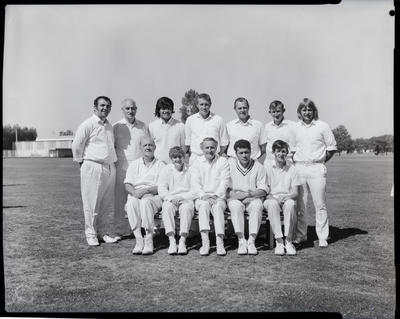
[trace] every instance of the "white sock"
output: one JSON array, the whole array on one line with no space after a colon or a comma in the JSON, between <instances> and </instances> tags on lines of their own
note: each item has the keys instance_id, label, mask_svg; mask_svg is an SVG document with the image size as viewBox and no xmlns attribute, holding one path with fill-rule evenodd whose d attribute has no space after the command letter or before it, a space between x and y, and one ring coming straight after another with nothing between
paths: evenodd
<instances>
[{"instance_id":1,"label":"white sock","mask_svg":"<svg viewBox=\"0 0 400 319\"><path fill-rule=\"evenodd\" d=\"M201 234L201 238L203 243L208 243L209 245L209 236L208 232L200 232Z\"/></svg>"},{"instance_id":2,"label":"white sock","mask_svg":"<svg viewBox=\"0 0 400 319\"><path fill-rule=\"evenodd\" d=\"M181 236L179 241L185 243L186 241L186 236L182 235Z\"/></svg>"},{"instance_id":3,"label":"white sock","mask_svg":"<svg viewBox=\"0 0 400 319\"><path fill-rule=\"evenodd\" d=\"M221 246L220 245L224 246L223 237L219 235L216 237L216 242L217 246Z\"/></svg>"},{"instance_id":4,"label":"white sock","mask_svg":"<svg viewBox=\"0 0 400 319\"><path fill-rule=\"evenodd\" d=\"M170 244L175 243L176 243L175 237L174 234L173 235L169 235L168 238L169 238L169 242Z\"/></svg>"},{"instance_id":5,"label":"white sock","mask_svg":"<svg viewBox=\"0 0 400 319\"><path fill-rule=\"evenodd\" d=\"M282 238L277 238L276 241L277 244L283 244L283 238L281 237Z\"/></svg>"},{"instance_id":6,"label":"white sock","mask_svg":"<svg viewBox=\"0 0 400 319\"><path fill-rule=\"evenodd\" d=\"M142 233L140 228L133 230L133 233L136 239L141 239L143 238Z\"/></svg>"},{"instance_id":7,"label":"white sock","mask_svg":"<svg viewBox=\"0 0 400 319\"><path fill-rule=\"evenodd\" d=\"M255 235L254 234L250 234L249 239L248 237L248 241L249 245L250 243L254 244L255 242Z\"/></svg>"}]
</instances>

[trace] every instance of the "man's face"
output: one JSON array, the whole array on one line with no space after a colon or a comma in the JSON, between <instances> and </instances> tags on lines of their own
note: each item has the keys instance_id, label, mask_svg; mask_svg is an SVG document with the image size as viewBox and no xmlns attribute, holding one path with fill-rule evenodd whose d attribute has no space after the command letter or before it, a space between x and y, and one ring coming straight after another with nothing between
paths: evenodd
<instances>
[{"instance_id":1,"label":"man's face","mask_svg":"<svg viewBox=\"0 0 400 319\"><path fill-rule=\"evenodd\" d=\"M160 118L164 120L166 122L168 122L172 116L172 110L169 108L161 108L160 111Z\"/></svg>"},{"instance_id":2,"label":"man's face","mask_svg":"<svg viewBox=\"0 0 400 319\"><path fill-rule=\"evenodd\" d=\"M284 163L288 154L288 150L286 148L279 149L277 149L274 151L274 155L277 162L280 163Z\"/></svg>"},{"instance_id":3,"label":"man's face","mask_svg":"<svg viewBox=\"0 0 400 319\"><path fill-rule=\"evenodd\" d=\"M236 152L236 155L240 163L243 167L247 167L250 161L250 150L247 148L238 148Z\"/></svg>"},{"instance_id":4,"label":"man's face","mask_svg":"<svg viewBox=\"0 0 400 319\"><path fill-rule=\"evenodd\" d=\"M181 171L183 169L184 163L184 158L180 155L176 155L178 156L173 157L171 160L175 168L179 171Z\"/></svg>"},{"instance_id":5,"label":"man's face","mask_svg":"<svg viewBox=\"0 0 400 319\"><path fill-rule=\"evenodd\" d=\"M101 98L101 99L98 100L97 106L94 107L94 112L98 117L104 121L107 117L111 110L111 106L109 102L106 100Z\"/></svg>"},{"instance_id":6,"label":"man's face","mask_svg":"<svg viewBox=\"0 0 400 319\"><path fill-rule=\"evenodd\" d=\"M283 106L278 105L275 109L270 109L270 111L269 112L274 122L275 123L280 124L283 119L284 115L284 111L282 107Z\"/></svg>"},{"instance_id":7,"label":"man's face","mask_svg":"<svg viewBox=\"0 0 400 319\"><path fill-rule=\"evenodd\" d=\"M154 142L150 139L146 138L141 141L141 146L144 157L145 156L150 158L154 157L154 153L155 149L156 148Z\"/></svg>"},{"instance_id":8,"label":"man's face","mask_svg":"<svg viewBox=\"0 0 400 319\"><path fill-rule=\"evenodd\" d=\"M215 158L216 152L216 144L212 141L204 141L202 145L202 150L204 154L206 159L211 161L212 160Z\"/></svg>"},{"instance_id":9,"label":"man's face","mask_svg":"<svg viewBox=\"0 0 400 319\"><path fill-rule=\"evenodd\" d=\"M249 108L246 102L244 101L237 101L235 105L235 110L238 117L241 121L245 121L248 119L249 115Z\"/></svg>"},{"instance_id":10,"label":"man's face","mask_svg":"<svg viewBox=\"0 0 400 319\"><path fill-rule=\"evenodd\" d=\"M300 114L302 118L303 122L307 123L308 125L312 121L314 116L314 112L312 108L308 106L304 106L300 111Z\"/></svg>"},{"instance_id":11,"label":"man's face","mask_svg":"<svg viewBox=\"0 0 400 319\"><path fill-rule=\"evenodd\" d=\"M133 102L128 100L129 101L124 101L121 108L122 110L122 112L126 120L131 123L135 120L136 113L137 111L137 107Z\"/></svg>"},{"instance_id":12,"label":"man's face","mask_svg":"<svg viewBox=\"0 0 400 319\"><path fill-rule=\"evenodd\" d=\"M199 108L199 113L203 118L207 118L210 112L210 109L211 105L207 100L203 98L199 98L197 104L198 110Z\"/></svg>"}]
</instances>

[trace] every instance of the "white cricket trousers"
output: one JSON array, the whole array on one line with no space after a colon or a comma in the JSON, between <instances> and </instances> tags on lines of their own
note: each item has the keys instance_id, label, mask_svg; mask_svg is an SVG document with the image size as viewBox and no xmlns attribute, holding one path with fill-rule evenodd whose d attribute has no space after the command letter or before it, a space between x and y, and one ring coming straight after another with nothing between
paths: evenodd
<instances>
[{"instance_id":1,"label":"white cricket trousers","mask_svg":"<svg viewBox=\"0 0 400 319\"><path fill-rule=\"evenodd\" d=\"M284 218L284 234L287 240L292 241L296 224L296 201L291 199L286 200L282 205L275 199L266 199L264 202L264 206L268 213L268 218L275 238L283 238L281 223L280 212L282 207Z\"/></svg>"},{"instance_id":2,"label":"white cricket trousers","mask_svg":"<svg viewBox=\"0 0 400 319\"><path fill-rule=\"evenodd\" d=\"M185 200L177 207L172 203L168 201L164 201L162 205L162 218L165 229L166 236L175 232L175 213L179 210L179 219L180 228L179 235L188 234L190 229L191 224L194 213L194 205L193 200Z\"/></svg>"},{"instance_id":3,"label":"white cricket trousers","mask_svg":"<svg viewBox=\"0 0 400 319\"><path fill-rule=\"evenodd\" d=\"M127 235L131 233L131 228L130 230L129 223L125 217L125 205L127 201L127 193L125 187L124 181L126 174L126 169L125 169L117 164L116 167L116 171L115 194L115 205L114 203L115 211L115 221L114 219L115 226L115 230L118 235Z\"/></svg>"},{"instance_id":4,"label":"white cricket trousers","mask_svg":"<svg viewBox=\"0 0 400 319\"><path fill-rule=\"evenodd\" d=\"M130 226L133 231L137 229L143 228L147 231L152 232L154 231L154 215L159 211L162 206L162 202L161 198L157 195L148 194L144 195L141 199L136 198L129 194L125 207L127 213Z\"/></svg>"},{"instance_id":5,"label":"white cricket trousers","mask_svg":"<svg viewBox=\"0 0 400 319\"><path fill-rule=\"evenodd\" d=\"M209 202L198 198L195 202L195 207L198 212L199 228L200 232L205 230L210 231L210 212L213 216L215 232L216 236L220 235L224 235L225 231L225 218L224 213L226 209L226 202L222 199L218 199L215 204L211 206Z\"/></svg>"},{"instance_id":6,"label":"white cricket trousers","mask_svg":"<svg viewBox=\"0 0 400 319\"><path fill-rule=\"evenodd\" d=\"M261 199L255 199L248 203L244 205L240 200L234 199L228 199L228 207L231 215L231 219L234 229L235 233L240 233L244 234L244 212L247 211L249 215L249 220L248 218L249 226L249 234L257 235L260 227L262 218L263 204Z\"/></svg>"},{"instance_id":7,"label":"white cricket trousers","mask_svg":"<svg viewBox=\"0 0 400 319\"><path fill-rule=\"evenodd\" d=\"M98 230L103 232L103 235L112 233L114 209L114 197L115 175L116 175L114 163L108 164L102 164L88 160L84 160L80 168L81 178L81 194L82 198L85 222L85 234L87 238L93 238L98 236Z\"/></svg>"},{"instance_id":8,"label":"white cricket trousers","mask_svg":"<svg viewBox=\"0 0 400 319\"><path fill-rule=\"evenodd\" d=\"M296 237L301 238L306 238L307 232L307 202L308 194L310 191L315 208L316 214L316 232L319 240L327 240L329 233L329 225L326 204L326 183L327 167L322 163L312 163L308 164L296 163L296 167L299 177L303 184L299 187L298 206L298 212L296 233Z\"/></svg>"}]
</instances>

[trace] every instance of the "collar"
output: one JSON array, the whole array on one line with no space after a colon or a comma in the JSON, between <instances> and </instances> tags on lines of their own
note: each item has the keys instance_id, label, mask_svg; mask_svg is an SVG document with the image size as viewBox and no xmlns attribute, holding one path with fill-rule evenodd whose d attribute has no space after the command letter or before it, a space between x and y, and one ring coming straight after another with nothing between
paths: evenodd
<instances>
[{"instance_id":1,"label":"collar","mask_svg":"<svg viewBox=\"0 0 400 319\"><path fill-rule=\"evenodd\" d=\"M122 120L124 124L129 126L133 127L137 125L138 121L135 117L135 119L133 123L131 123L124 117Z\"/></svg>"},{"instance_id":2,"label":"collar","mask_svg":"<svg viewBox=\"0 0 400 319\"><path fill-rule=\"evenodd\" d=\"M252 117L248 117L250 118L244 123L238 118L239 119L236 119L235 123L238 124L245 125L243 126L253 125L253 121Z\"/></svg>"},{"instance_id":3,"label":"collar","mask_svg":"<svg viewBox=\"0 0 400 319\"><path fill-rule=\"evenodd\" d=\"M316 125L316 120L313 119L310 123L311 124L306 124L302 119L300 122L301 125L306 127L310 127L314 125Z\"/></svg>"},{"instance_id":4,"label":"collar","mask_svg":"<svg viewBox=\"0 0 400 319\"><path fill-rule=\"evenodd\" d=\"M204 154L203 154L201 158L200 159L201 161L207 163L211 165L217 161L220 156L217 154L216 155L212 162L210 163L206 158Z\"/></svg>"},{"instance_id":5,"label":"collar","mask_svg":"<svg viewBox=\"0 0 400 319\"><path fill-rule=\"evenodd\" d=\"M273 168L284 170L288 170L290 166L289 167L287 160L286 163L281 169L276 163L276 161L274 161L274 163L272 165Z\"/></svg>"},{"instance_id":6,"label":"collar","mask_svg":"<svg viewBox=\"0 0 400 319\"><path fill-rule=\"evenodd\" d=\"M159 119L162 126L163 125L172 125L174 123L175 119L171 116L171 118L167 121L169 122L165 123L164 122L161 118Z\"/></svg>"},{"instance_id":7,"label":"collar","mask_svg":"<svg viewBox=\"0 0 400 319\"><path fill-rule=\"evenodd\" d=\"M236 166L239 172L244 176L246 176L252 169L254 165L255 161L252 159L250 159L250 163L248 167L246 168L243 167L238 159L236 159Z\"/></svg>"},{"instance_id":8,"label":"collar","mask_svg":"<svg viewBox=\"0 0 400 319\"><path fill-rule=\"evenodd\" d=\"M106 124L109 123L107 119L107 118L103 121L95 114L93 114L92 118L98 123L102 124Z\"/></svg>"},{"instance_id":9,"label":"collar","mask_svg":"<svg viewBox=\"0 0 400 319\"><path fill-rule=\"evenodd\" d=\"M198 111L196 114L198 118L199 118L205 121L210 120L212 119L215 114L211 112L210 112L208 117L207 118L203 118L199 113Z\"/></svg>"},{"instance_id":10,"label":"collar","mask_svg":"<svg viewBox=\"0 0 400 319\"><path fill-rule=\"evenodd\" d=\"M286 119L284 117L283 119L279 125L275 124L275 123L272 119L272 125L278 127L285 125L289 124L288 123Z\"/></svg>"},{"instance_id":11,"label":"collar","mask_svg":"<svg viewBox=\"0 0 400 319\"><path fill-rule=\"evenodd\" d=\"M149 165L150 166L151 166L155 163L156 159L154 156L152 163L151 161ZM146 166L146 163L143 156L141 158L144 165Z\"/></svg>"}]
</instances>

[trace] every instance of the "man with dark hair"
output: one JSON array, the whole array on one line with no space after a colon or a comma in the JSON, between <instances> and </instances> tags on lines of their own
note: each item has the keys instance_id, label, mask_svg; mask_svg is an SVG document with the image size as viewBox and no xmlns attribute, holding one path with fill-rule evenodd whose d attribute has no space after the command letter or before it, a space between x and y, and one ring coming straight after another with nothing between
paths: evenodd
<instances>
[{"instance_id":1,"label":"man with dark hair","mask_svg":"<svg viewBox=\"0 0 400 319\"><path fill-rule=\"evenodd\" d=\"M276 240L275 255L284 255L286 250L286 255L296 255L296 250L292 243L296 221L296 201L300 182L297 176L296 170L293 164L286 160L289 151L289 147L287 143L281 140L276 140L272 146L272 151L275 157L275 163L271 164L265 164L265 168L267 175L267 184L270 189L270 193L263 205L267 210L270 224ZM284 244L281 226L280 213L281 209L283 210L284 220L285 244Z\"/></svg>"},{"instance_id":2,"label":"man with dark hair","mask_svg":"<svg viewBox=\"0 0 400 319\"><path fill-rule=\"evenodd\" d=\"M326 179L327 169L325 165L337 150L336 141L332 131L328 124L318 119L318 111L313 101L305 97L298 106L297 113L300 121L296 123L294 127L295 133L295 152L293 158L297 171L302 182L299 192L298 207L298 217L296 233L295 244L307 240L307 213L306 209L307 205L308 193L310 191L314 202L316 218L316 232L319 239L319 247L328 247L329 225L326 204Z\"/></svg>"},{"instance_id":3,"label":"man with dark hair","mask_svg":"<svg viewBox=\"0 0 400 319\"><path fill-rule=\"evenodd\" d=\"M147 126L145 123L136 118L137 108L136 102L130 98L125 98L121 103L121 110L123 115L122 119L114 124L113 128L115 139L115 147L117 156L116 169L115 200L115 224L117 234L122 236L131 234L131 231L126 219L125 204L127 200L127 193L125 189L124 181L129 164L134 160L141 157L142 153L140 145L140 139L144 136L149 134Z\"/></svg>"},{"instance_id":4,"label":"man with dark hair","mask_svg":"<svg viewBox=\"0 0 400 319\"><path fill-rule=\"evenodd\" d=\"M262 165L257 161L251 158L251 145L249 141L241 139L235 142L234 147L236 156L229 158L231 182L228 190L229 196L227 201L231 216L232 223L236 234L238 238L238 254L243 255L247 254L256 255L258 252L255 246L255 242L261 223L263 207L263 201L268 191L265 178L265 171ZM249 214L249 236L247 241L244 236L244 214L246 210Z\"/></svg>"},{"instance_id":5,"label":"man with dark hair","mask_svg":"<svg viewBox=\"0 0 400 319\"><path fill-rule=\"evenodd\" d=\"M263 131L263 126L261 122L257 120L252 118L249 114L249 104L248 100L242 97L240 97L235 100L234 105L234 109L237 115L237 119L231 121L227 123L227 130L229 138L229 144L228 148L227 153L230 157L235 157L236 153L234 149L234 145L236 141L240 139L244 139L250 142L251 146L251 159L257 159L262 156L265 152L265 147L262 143Z\"/></svg>"},{"instance_id":6,"label":"man with dark hair","mask_svg":"<svg viewBox=\"0 0 400 319\"><path fill-rule=\"evenodd\" d=\"M109 236L106 232L111 232L112 221L108 220L114 217L114 206L115 165L114 163L117 159L114 147L114 137L112 127L107 118L111 110L111 100L105 96L99 96L94 101L94 114L78 126L72 145L73 160L80 164L81 182L81 191L85 221L85 234L88 245L93 246L99 246L98 236L102 226L109 229L103 230L104 234L101 238L107 243L115 243L119 238Z\"/></svg>"},{"instance_id":7,"label":"man with dark hair","mask_svg":"<svg viewBox=\"0 0 400 319\"><path fill-rule=\"evenodd\" d=\"M185 143L185 125L172 117L174 110L174 103L169 97L162 97L157 100L155 111L155 116L158 118L149 124L149 132L155 142L156 148L155 153L155 157L167 164L171 161L168 155L170 148L176 146L184 147Z\"/></svg>"},{"instance_id":8,"label":"man with dark hair","mask_svg":"<svg viewBox=\"0 0 400 319\"><path fill-rule=\"evenodd\" d=\"M205 256L209 254L210 246L209 240L210 222L210 212L213 216L214 226L215 230L217 250L217 255L227 255L224 247L225 221L224 213L226 209L226 192L229 185L229 165L226 158L218 155L216 151L218 143L213 137L205 137L201 143L201 148L204 155L199 158L192 166L191 183L191 187L192 191L197 198L195 202L195 207L199 215L199 228L202 241L202 245L200 249L200 255Z\"/></svg>"},{"instance_id":9,"label":"man with dark hair","mask_svg":"<svg viewBox=\"0 0 400 319\"><path fill-rule=\"evenodd\" d=\"M212 137L217 141L218 145L216 151L221 155L225 154L227 148L229 143L229 138L227 133L226 126L222 118L214 113L210 112L211 104L211 99L209 95L204 93L198 95L197 100L197 105L199 112L194 114L187 118L185 125L185 137L186 153L191 153L190 158L189 165L192 165L197 159L203 155L200 144L205 137Z\"/></svg>"}]
</instances>

